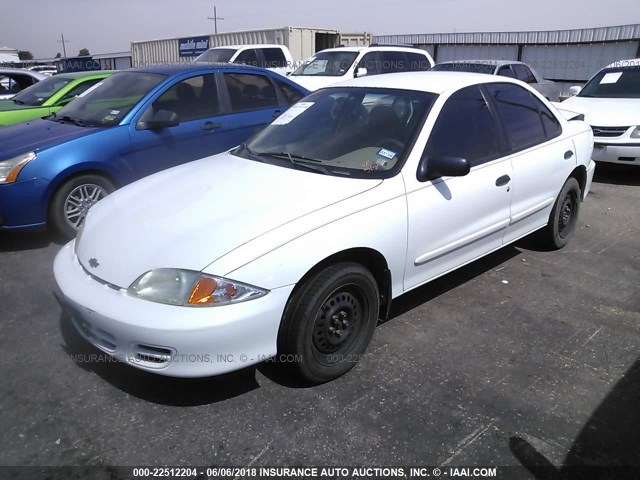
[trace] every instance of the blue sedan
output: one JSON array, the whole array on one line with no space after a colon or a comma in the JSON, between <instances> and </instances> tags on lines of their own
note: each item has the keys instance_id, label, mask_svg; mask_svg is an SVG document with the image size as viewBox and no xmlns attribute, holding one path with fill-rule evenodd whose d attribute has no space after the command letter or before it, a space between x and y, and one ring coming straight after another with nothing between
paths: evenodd
<instances>
[{"instance_id":1,"label":"blue sedan","mask_svg":"<svg viewBox=\"0 0 640 480\"><path fill-rule=\"evenodd\" d=\"M0 230L51 227L68 238L76 234L90 206L119 187L166 168L225 151L243 142L308 93L303 87L273 72L249 66L185 64L132 69L117 73L101 82L52 116L0 129Z\"/></svg>"}]
</instances>

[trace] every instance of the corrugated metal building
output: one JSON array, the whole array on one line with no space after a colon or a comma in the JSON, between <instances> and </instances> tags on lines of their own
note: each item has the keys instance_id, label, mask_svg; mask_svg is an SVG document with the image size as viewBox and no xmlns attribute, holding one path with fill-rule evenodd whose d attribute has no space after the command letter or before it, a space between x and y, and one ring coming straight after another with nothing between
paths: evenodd
<instances>
[{"instance_id":1,"label":"corrugated metal building","mask_svg":"<svg viewBox=\"0 0 640 480\"><path fill-rule=\"evenodd\" d=\"M518 60L530 64L546 78L563 82L584 82L602 67L617 60L640 57L640 24L554 31L450 33L391 35L374 36L374 42L382 44L409 44L429 51L436 62L467 59L485 59Z\"/></svg>"}]
</instances>

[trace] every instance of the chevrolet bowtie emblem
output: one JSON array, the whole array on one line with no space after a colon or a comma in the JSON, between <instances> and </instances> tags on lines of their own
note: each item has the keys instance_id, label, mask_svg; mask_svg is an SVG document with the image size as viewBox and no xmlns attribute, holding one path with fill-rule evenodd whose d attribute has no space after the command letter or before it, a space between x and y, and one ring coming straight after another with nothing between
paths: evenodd
<instances>
[{"instance_id":1,"label":"chevrolet bowtie emblem","mask_svg":"<svg viewBox=\"0 0 640 480\"><path fill-rule=\"evenodd\" d=\"M100 265L97 259L95 258L91 258L88 263L91 268L96 268Z\"/></svg>"}]
</instances>

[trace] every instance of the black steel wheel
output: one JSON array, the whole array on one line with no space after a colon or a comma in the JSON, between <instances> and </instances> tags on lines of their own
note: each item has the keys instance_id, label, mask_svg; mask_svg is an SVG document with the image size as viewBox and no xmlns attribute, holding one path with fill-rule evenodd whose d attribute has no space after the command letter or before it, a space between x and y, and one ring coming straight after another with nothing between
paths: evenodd
<instances>
[{"instance_id":1,"label":"black steel wheel","mask_svg":"<svg viewBox=\"0 0 640 480\"><path fill-rule=\"evenodd\" d=\"M566 182L557 198L551 213L548 224L541 232L543 242L551 249L559 249L563 247L567 244L575 229L578 219L581 200L581 191L578 183L576 179L571 177Z\"/></svg>"},{"instance_id":2,"label":"black steel wheel","mask_svg":"<svg viewBox=\"0 0 640 480\"><path fill-rule=\"evenodd\" d=\"M326 268L310 278L298 288L290 300L285 313L279 336L279 352L286 354L287 359L295 359L289 366L294 370L295 374L307 382L317 384L335 379L350 370L358 361L368 345L378 320L379 296L377 284L371 273L360 264L345 262Z\"/></svg>"}]
</instances>

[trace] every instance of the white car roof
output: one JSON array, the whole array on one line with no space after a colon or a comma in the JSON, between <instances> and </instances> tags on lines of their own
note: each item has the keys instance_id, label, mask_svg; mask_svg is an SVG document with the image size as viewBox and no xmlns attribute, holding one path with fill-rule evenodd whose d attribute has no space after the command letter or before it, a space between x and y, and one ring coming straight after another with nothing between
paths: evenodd
<instances>
[{"instance_id":1,"label":"white car roof","mask_svg":"<svg viewBox=\"0 0 640 480\"><path fill-rule=\"evenodd\" d=\"M376 45L372 46L346 47L338 47L325 49L316 53L333 52L333 51L340 52L359 52L363 50L370 50L375 51L379 50L400 51L415 52L424 54L428 54L428 52L424 50L416 48L411 47L407 47L388 45Z\"/></svg>"},{"instance_id":2,"label":"white car roof","mask_svg":"<svg viewBox=\"0 0 640 480\"><path fill-rule=\"evenodd\" d=\"M24 74L41 80L47 78L47 76L35 71L25 69L15 68L0 68L0 74L9 74L13 73Z\"/></svg>"},{"instance_id":3,"label":"white car roof","mask_svg":"<svg viewBox=\"0 0 640 480\"><path fill-rule=\"evenodd\" d=\"M527 65L523 62L512 60L506 60L484 59L470 59L466 60L455 60L449 61L439 62L439 64L454 64L458 63L465 64L483 64L495 66L499 66L513 64L520 64Z\"/></svg>"},{"instance_id":4,"label":"white car roof","mask_svg":"<svg viewBox=\"0 0 640 480\"><path fill-rule=\"evenodd\" d=\"M439 94L460 89L472 85L488 83L513 83L523 85L520 81L506 77L498 77L479 73L428 71L419 72L404 72L362 77L334 84L325 88L342 87L358 87L381 88L400 89L429 92Z\"/></svg>"},{"instance_id":5,"label":"white car roof","mask_svg":"<svg viewBox=\"0 0 640 480\"><path fill-rule=\"evenodd\" d=\"M610 64L605 67L606 68L625 67L640 66L640 57L635 59L619 60Z\"/></svg>"},{"instance_id":6,"label":"white car roof","mask_svg":"<svg viewBox=\"0 0 640 480\"><path fill-rule=\"evenodd\" d=\"M222 45L210 48L209 50L218 49L229 49L252 48L282 48L284 45L272 44L245 44L241 45Z\"/></svg>"}]
</instances>

